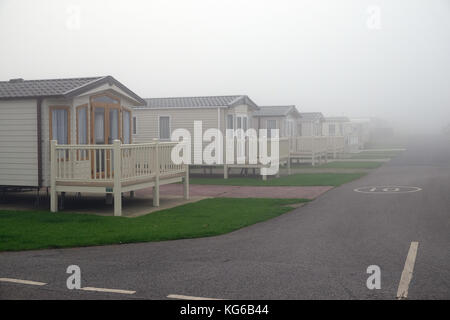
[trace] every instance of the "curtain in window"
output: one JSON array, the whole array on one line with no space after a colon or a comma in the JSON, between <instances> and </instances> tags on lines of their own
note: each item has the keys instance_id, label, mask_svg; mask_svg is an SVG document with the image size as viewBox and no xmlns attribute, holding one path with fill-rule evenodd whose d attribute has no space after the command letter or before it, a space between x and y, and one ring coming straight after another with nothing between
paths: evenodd
<instances>
[{"instance_id":1,"label":"curtain in window","mask_svg":"<svg viewBox=\"0 0 450 320\"><path fill-rule=\"evenodd\" d=\"M104 144L105 140L104 136L105 130L104 123L105 125L104 109L102 108L96 108L95 111L95 121L94 125L95 137L95 143L98 144Z\"/></svg>"},{"instance_id":2,"label":"curtain in window","mask_svg":"<svg viewBox=\"0 0 450 320\"><path fill-rule=\"evenodd\" d=\"M111 109L110 112L109 121L110 119L110 138L112 140L107 143L111 143L115 140L119 139L119 110L117 109Z\"/></svg>"},{"instance_id":3,"label":"curtain in window","mask_svg":"<svg viewBox=\"0 0 450 320\"><path fill-rule=\"evenodd\" d=\"M52 139L57 140L58 145L59 144L68 144L68 114L67 110L63 109L55 109L53 110L52 111Z\"/></svg>"},{"instance_id":4,"label":"curtain in window","mask_svg":"<svg viewBox=\"0 0 450 320\"><path fill-rule=\"evenodd\" d=\"M330 124L329 127L329 134L330 136L334 136L335 134L335 126L334 124Z\"/></svg>"},{"instance_id":5,"label":"curtain in window","mask_svg":"<svg viewBox=\"0 0 450 320\"><path fill-rule=\"evenodd\" d=\"M135 115L133 118L133 134L137 134L137 118Z\"/></svg>"},{"instance_id":6,"label":"curtain in window","mask_svg":"<svg viewBox=\"0 0 450 320\"><path fill-rule=\"evenodd\" d=\"M124 110L123 113L123 137L124 141L122 141L126 144L130 144L131 143L130 126L130 112Z\"/></svg>"},{"instance_id":7,"label":"curtain in window","mask_svg":"<svg viewBox=\"0 0 450 320\"><path fill-rule=\"evenodd\" d=\"M170 130L169 117L160 117L159 119L159 123L160 139L164 139L166 140L170 139Z\"/></svg>"},{"instance_id":8,"label":"curtain in window","mask_svg":"<svg viewBox=\"0 0 450 320\"><path fill-rule=\"evenodd\" d=\"M227 129L232 129L234 128L233 119L233 115L227 115Z\"/></svg>"},{"instance_id":9,"label":"curtain in window","mask_svg":"<svg viewBox=\"0 0 450 320\"><path fill-rule=\"evenodd\" d=\"M78 129L77 127L78 140L78 144L86 144L88 143L87 130L87 108L83 107L82 108L78 108L77 113L77 121Z\"/></svg>"},{"instance_id":10,"label":"curtain in window","mask_svg":"<svg viewBox=\"0 0 450 320\"><path fill-rule=\"evenodd\" d=\"M276 120L267 120L267 137L270 138L271 138L271 129L277 129L277 124Z\"/></svg>"}]
</instances>

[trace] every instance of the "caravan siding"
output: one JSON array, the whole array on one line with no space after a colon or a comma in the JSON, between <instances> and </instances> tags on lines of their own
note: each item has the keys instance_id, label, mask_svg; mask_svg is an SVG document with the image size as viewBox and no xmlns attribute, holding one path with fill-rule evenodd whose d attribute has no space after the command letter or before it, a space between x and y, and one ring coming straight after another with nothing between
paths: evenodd
<instances>
[{"instance_id":1,"label":"caravan siding","mask_svg":"<svg viewBox=\"0 0 450 320\"><path fill-rule=\"evenodd\" d=\"M136 116L137 126L137 134L133 136L133 141L136 143L145 143L150 142L154 139L159 139L159 116L169 116L170 133L177 129L186 129L190 132L191 138L191 160L194 164L194 121L202 121L202 126L203 134L207 129L220 127L218 116L222 112L216 108L201 108L195 109L191 108L187 109L178 108L156 109L134 109L134 116ZM203 142L203 150L210 143L208 142Z\"/></svg>"},{"instance_id":2,"label":"caravan siding","mask_svg":"<svg viewBox=\"0 0 450 320\"><path fill-rule=\"evenodd\" d=\"M33 99L27 100L20 100L0 101L0 185L19 186L38 186L38 168L37 131L37 101Z\"/></svg>"},{"instance_id":3,"label":"caravan siding","mask_svg":"<svg viewBox=\"0 0 450 320\"><path fill-rule=\"evenodd\" d=\"M191 138L193 139L193 135L194 121L202 120L203 132L210 128L218 128L218 109L214 108L182 109L180 108L154 109L137 108L133 110L133 116L136 116L137 126L137 131L135 135L133 135L133 141L136 143L141 143L150 142L154 139L159 139L159 116L170 116L170 131L172 132L176 129L183 128L188 130L191 134Z\"/></svg>"}]
</instances>

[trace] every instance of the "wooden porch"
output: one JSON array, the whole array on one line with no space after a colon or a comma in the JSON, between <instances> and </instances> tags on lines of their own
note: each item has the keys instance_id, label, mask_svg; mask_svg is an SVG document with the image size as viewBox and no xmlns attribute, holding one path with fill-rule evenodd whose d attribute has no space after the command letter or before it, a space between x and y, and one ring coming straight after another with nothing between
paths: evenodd
<instances>
[{"instance_id":1,"label":"wooden porch","mask_svg":"<svg viewBox=\"0 0 450 320\"><path fill-rule=\"evenodd\" d=\"M265 164L265 160L260 157L260 140L256 138L252 146L250 139L246 138L246 139L234 144L234 150L232 160L224 164L224 179L227 179L229 174L229 169L236 168L261 170L264 168L269 168L271 164ZM278 160L279 164L286 163L290 169L290 165L289 138L278 138L279 147L278 154L279 152ZM271 158L272 139L267 139L267 155ZM267 181L267 175L262 173L262 179ZM227 159L226 152L225 153L225 159ZM278 172L277 176L279 176Z\"/></svg>"},{"instance_id":2,"label":"wooden porch","mask_svg":"<svg viewBox=\"0 0 450 320\"><path fill-rule=\"evenodd\" d=\"M166 184L184 182L184 198L189 199L189 175L188 164L174 164L171 159L171 151L176 142L162 142L156 141L151 143L137 144L121 144L120 140L114 140L113 144L89 145L58 145L54 139L51 143L51 188L50 207L52 212L56 212L58 208L58 193L72 192L87 193L103 193L112 195L114 199L114 216L122 216L122 193L131 192L153 186L153 206L159 206L159 186Z\"/></svg>"},{"instance_id":3,"label":"wooden porch","mask_svg":"<svg viewBox=\"0 0 450 320\"><path fill-rule=\"evenodd\" d=\"M313 166L318 162L319 164L323 161L327 162L328 158L328 137L324 136L299 136L297 137L290 137L290 158L292 159L311 161Z\"/></svg>"},{"instance_id":4,"label":"wooden porch","mask_svg":"<svg viewBox=\"0 0 450 320\"><path fill-rule=\"evenodd\" d=\"M345 140L344 136L327 136L327 149L328 155L331 155L334 159L337 158L338 154L343 153L345 150Z\"/></svg>"}]
</instances>

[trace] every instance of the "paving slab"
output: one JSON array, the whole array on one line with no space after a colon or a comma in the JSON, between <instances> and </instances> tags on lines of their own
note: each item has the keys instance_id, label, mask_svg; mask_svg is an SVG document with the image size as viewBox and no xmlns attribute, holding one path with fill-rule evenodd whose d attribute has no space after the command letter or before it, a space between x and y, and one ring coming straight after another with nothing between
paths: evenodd
<instances>
[{"instance_id":1,"label":"paving slab","mask_svg":"<svg viewBox=\"0 0 450 320\"><path fill-rule=\"evenodd\" d=\"M279 186L234 186L212 185L190 185L190 195L193 197L217 197L240 198L280 198L287 199L296 198L313 199L333 188L332 186L321 186L301 187ZM160 194L176 196L182 196L182 189L180 185L173 184L169 185L160 186ZM152 190L153 189L149 188L138 191L136 195L143 196L151 194Z\"/></svg>"}]
</instances>

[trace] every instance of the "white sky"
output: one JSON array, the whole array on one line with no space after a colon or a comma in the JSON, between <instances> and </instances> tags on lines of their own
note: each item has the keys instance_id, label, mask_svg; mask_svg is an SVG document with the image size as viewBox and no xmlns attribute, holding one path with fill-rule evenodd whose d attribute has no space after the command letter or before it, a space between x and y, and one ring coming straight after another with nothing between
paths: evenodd
<instances>
[{"instance_id":1,"label":"white sky","mask_svg":"<svg viewBox=\"0 0 450 320\"><path fill-rule=\"evenodd\" d=\"M327 115L346 115L352 117L378 116L389 120L405 129L428 132L450 123L450 0L313 0L309 1L297 0L129 0L125 1L99 0L0 0L0 81L12 78L37 79L86 76L111 75L143 97L188 96L247 94L259 105L294 104L302 111L320 111ZM380 29L369 28L367 22L373 21L373 5L380 9Z\"/></svg>"}]
</instances>

